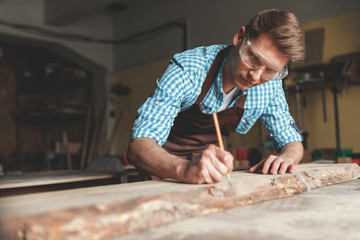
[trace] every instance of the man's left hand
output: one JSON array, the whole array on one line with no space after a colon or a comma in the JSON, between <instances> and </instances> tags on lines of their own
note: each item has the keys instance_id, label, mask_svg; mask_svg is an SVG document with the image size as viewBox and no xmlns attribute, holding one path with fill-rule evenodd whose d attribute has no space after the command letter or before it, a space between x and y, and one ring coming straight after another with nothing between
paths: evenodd
<instances>
[{"instance_id":1,"label":"man's left hand","mask_svg":"<svg viewBox=\"0 0 360 240\"><path fill-rule=\"evenodd\" d=\"M262 168L261 172L264 174L269 174L267 173L276 174L284 174L288 172L289 173L295 173L296 169L295 164L293 159L289 157L273 155L270 155L268 158L261 161L250 169L250 172L254 173L259 171Z\"/></svg>"}]
</instances>

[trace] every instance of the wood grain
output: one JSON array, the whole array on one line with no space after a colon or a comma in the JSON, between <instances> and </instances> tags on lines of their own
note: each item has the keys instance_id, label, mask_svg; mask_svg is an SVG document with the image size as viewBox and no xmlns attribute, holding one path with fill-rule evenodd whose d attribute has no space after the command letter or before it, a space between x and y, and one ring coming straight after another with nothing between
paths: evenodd
<instances>
[{"instance_id":1,"label":"wood grain","mask_svg":"<svg viewBox=\"0 0 360 240\"><path fill-rule=\"evenodd\" d=\"M0 190L5 189L30 187L46 185L77 182L103 179L120 177L121 176L126 176L135 173L119 172L104 172L84 171L80 171L74 170L72 171L53 171L34 173L27 173L19 175L8 175L0 176Z\"/></svg>"},{"instance_id":2,"label":"wood grain","mask_svg":"<svg viewBox=\"0 0 360 240\"><path fill-rule=\"evenodd\" d=\"M355 164L305 164L299 166L296 174L271 175L252 174L248 172L232 172L231 177L231 185L225 180L217 184L207 185L197 185L185 184L173 181L152 181L92 188L37 194L32 194L27 196L11 197L0 199L1 226L3 235L8 239L102 239L117 236L148 229L192 217L204 215L254 203L297 195L315 188L352 180L360 177L360 167Z\"/></svg>"}]
</instances>

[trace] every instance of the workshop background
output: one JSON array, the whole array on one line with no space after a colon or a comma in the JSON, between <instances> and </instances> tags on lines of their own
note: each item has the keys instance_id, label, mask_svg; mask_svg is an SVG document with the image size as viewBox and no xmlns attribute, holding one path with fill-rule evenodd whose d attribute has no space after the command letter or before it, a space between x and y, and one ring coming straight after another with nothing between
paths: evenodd
<instances>
[{"instance_id":1,"label":"workshop background","mask_svg":"<svg viewBox=\"0 0 360 240\"><path fill-rule=\"evenodd\" d=\"M246 24L250 17L259 11L270 8L276 8L292 12L297 16L306 32L307 57L303 65L291 66L290 75L284 82L284 88L288 99L290 111L305 137L306 152L303 162L322 160L353 162L359 161L360 111L357 105L360 101L360 2L356 0L327 0L309 1L261 0L257 1L215 0L180 1L170 0L79 0L75 1L61 0L0 0L0 158L3 171L19 171L24 172L65 169L84 169L90 166L94 159L113 157L126 164L126 149L137 109L153 91L156 79L161 76L173 54L187 49L214 44L229 44L239 27ZM259 153L265 155L274 151L265 129L258 122L247 135L233 134L227 144L227 149L233 152L238 160L247 160Z\"/></svg>"}]
</instances>

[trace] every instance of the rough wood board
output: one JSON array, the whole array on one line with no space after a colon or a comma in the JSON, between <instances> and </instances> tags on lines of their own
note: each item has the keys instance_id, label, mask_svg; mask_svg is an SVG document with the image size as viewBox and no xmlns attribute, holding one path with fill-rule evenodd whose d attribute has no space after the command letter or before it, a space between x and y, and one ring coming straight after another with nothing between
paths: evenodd
<instances>
[{"instance_id":1,"label":"rough wood board","mask_svg":"<svg viewBox=\"0 0 360 240\"><path fill-rule=\"evenodd\" d=\"M76 191L66 191L66 195L61 197L61 191L53 196L47 194L30 196L26 204L22 202L26 199L14 197L0 199L1 217L1 228L5 237L11 239L102 239L148 229L192 217L204 215L258 202L292 196L320 187L352 180L360 177L360 167L355 164L329 164L319 165L305 164L299 166L296 174L276 175L268 175L252 174L245 172L235 172L231 174L231 185L226 181L212 185L194 185L171 182L147 182L112 186L104 191L106 197L102 198L102 188L93 188L82 191L81 197L77 198ZM41 208L35 207L42 203Z\"/></svg>"},{"instance_id":2,"label":"rough wood board","mask_svg":"<svg viewBox=\"0 0 360 240\"><path fill-rule=\"evenodd\" d=\"M360 212L360 179L355 180L314 189L308 192L287 198L277 199L227 210L208 215L191 218L162 226L145 231L129 234L108 239L109 240L136 240L140 239L153 240L217 240L221 239L262 240L359 240Z\"/></svg>"},{"instance_id":3,"label":"rough wood board","mask_svg":"<svg viewBox=\"0 0 360 240\"><path fill-rule=\"evenodd\" d=\"M131 173L123 172L107 172L85 171L75 171L52 171L36 173L28 173L17 175L8 175L0 176L0 190L2 189L17 188L38 186L45 185L66 183L77 182L106 179L113 178L124 176L131 175Z\"/></svg>"}]
</instances>

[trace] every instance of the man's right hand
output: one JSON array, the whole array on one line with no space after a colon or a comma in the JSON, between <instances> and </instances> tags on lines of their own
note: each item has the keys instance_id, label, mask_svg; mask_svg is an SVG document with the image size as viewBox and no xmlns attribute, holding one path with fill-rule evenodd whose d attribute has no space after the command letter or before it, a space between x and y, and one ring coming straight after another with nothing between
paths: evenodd
<instances>
[{"instance_id":1,"label":"man's right hand","mask_svg":"<svg viewBox=\"0 0 360 240\"><path fill-rule=\"evenodd\" d=\"M203 152L199 160L193 161L189 161L169 153L164 149L158 146L156 142L152 139L146 138L137 138L130 143L127 155L129 162L135 166L153 175L163 178L170 178L182 181L188 183L195 183L199 184L206 183L213 183L221 181L225 175L233 170L233 157L231 153L221 149L215 145L211 145L203 151Z\"/></svg>"},{"instance_id":2,"label":"man's right hand","mask_svg":"<svg viewBox=\"0 0 360 240\"><path fill-rule=\"evenodd\" d=\"M190 183L195 183L199 184L206 183L213 183L220 182L223 178L225 176L233 170L233 157L231 153L227 151L223 150L218 147L214 145L210 145L202 154L199 160L196 160L186 163L183 173L183 181Z\"/></svg>"}]
</instances>

